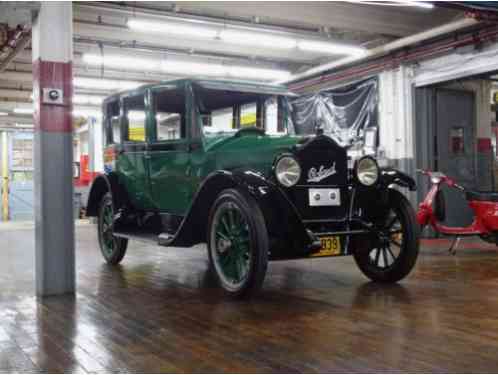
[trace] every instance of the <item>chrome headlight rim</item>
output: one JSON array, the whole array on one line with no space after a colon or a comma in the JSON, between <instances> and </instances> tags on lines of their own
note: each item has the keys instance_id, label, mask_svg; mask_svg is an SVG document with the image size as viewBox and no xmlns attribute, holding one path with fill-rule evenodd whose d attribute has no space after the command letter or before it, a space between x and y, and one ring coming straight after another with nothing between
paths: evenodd
<instances>
[{"instance_id":1,"label":"chrome headlight rim","mask_svg":"<svg viewBox=\"0 0 498 375\"><path fill-rule=\"evenodd\" d=\"M380 177L380 169L376 160L376 159L370 156L364 156L356 162L355 169L355 176L357 181L363 186L367 187L371 187L375 186L378 182ZM368 177L365 176L365 173L372 173L372 166L368 167L371 171L361 170L360 169L365 161L372 163L375 168L375 179L368 182Z\"/></svg>"},{"instance_id":2,"label":"chrome headlight rim","mask_svg":"<svg viewBox=\"0 0 498 375\"><path fill-rule=\"evenodd\" d=\"M283 154L278 157L275 161L273 171L274 171L274 175L279 184L287 188L294 186L298 183L301 177L302 173L302 169L300 164L298 160L294 155L290 154ZM287 168L283 168L282 163L288 163ZM293 169L291 170L288 166L292 164Z\"/></svg>"}]
</instances>

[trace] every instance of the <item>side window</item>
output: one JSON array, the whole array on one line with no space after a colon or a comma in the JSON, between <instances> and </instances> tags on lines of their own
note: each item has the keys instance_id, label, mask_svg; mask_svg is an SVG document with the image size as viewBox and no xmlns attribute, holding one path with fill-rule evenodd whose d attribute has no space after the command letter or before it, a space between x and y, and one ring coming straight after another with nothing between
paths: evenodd
<instances>
[{"instance_id":1,"label":"side window","mask_svg":"<svg viewBox=\"0 0 498 375\"><path fill-rule=\"evenodd\" d=\"M257 124L257 105L254 101L253 103L242 104L240 107L240 127L255 127Z\"/></svg>"},{"instance_id":2,"label":"side window","mask_svg":"<svg viewBox=\"0 0 498 375\"><path fill-rule=\"evenodd\" d=\"M154 126L155 138L158 141L162 141L177 140L186 138L185 107L185 101L183 89L164 89L166 90L154 91L152 97L153 109L155 122Z\"/></svg>"},{"instance_id":3,"label":"side window","mask_svg":"<svg viewBox=\"0 0 498 375\"><path fill-rule=\"evenodd\" d=\"M115 144L119 144L121 141L120 115L120 110L119 99L114 101L110 102L106 105L105 114L106 114L105 121L105 130L106 134L105 138L106 142L106 145Z\"/></svg>"},{"instance_id":4,"label":"side window","mask_svg":"<svg viewBox=\"0 0 498 375\"><path fill-rule=\"evenodd\" d=\"M204 115L203 118L204 132L208 133L212 132L216 133L217 132L230 131L234 128L234 124L233 107L228 108L220 109L213 110L210 115Z\"/></svg>"},{"instance_id":5,"label":"side window","mask_svg":"<svg viewBox=\"0 0 498 375\"><path fill-rule=\"evenodd\" d=\"M124 124L125 132L124 130L125 141L132 142L145 142L146 116L145 109L144 94L135 96L124 98Z\"/></svg>"}]
</instances>

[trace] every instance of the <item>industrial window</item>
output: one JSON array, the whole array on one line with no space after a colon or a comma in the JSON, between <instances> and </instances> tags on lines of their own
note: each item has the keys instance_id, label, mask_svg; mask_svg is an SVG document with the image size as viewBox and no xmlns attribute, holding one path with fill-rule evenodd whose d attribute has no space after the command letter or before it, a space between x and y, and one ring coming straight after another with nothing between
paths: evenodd
<instances>
[{"instance_id":1,"label":"industrial window","mask_svg":"<svg viewBox=\"0 0 498 375\"><path fill-rule=\"evenodd\" d=\"M145 142L146 126L146 118L144 94L135 96L124 98L124 133L125 137L124 140L130 142Z\"/></svg>"},{"instance_id":2,"label":"industrial window","mask_svg":"<svg viewBox=\"0 0 498 375\"><path fill-rule=\"evenodd\" d=\"M175 88L169 88L167 89L154 91L152 97L153 108L155 124L153 128L155 133L155 140L160 141L176 140L186 138L185 113L185 99L183 89Z\"/></svg>"},{"instance_id":3,"label":"industrial window","mask_svg":"<svg viewBox=\"0 0 498 375\"><path fill-rule=\"evenodd\" d=\"M121 141L120 115L120 109L119 100L114 101L110 102L106 105L105 122L105 137L107 145L112 144L119 144Z\"/></svg>"}]
</instances>

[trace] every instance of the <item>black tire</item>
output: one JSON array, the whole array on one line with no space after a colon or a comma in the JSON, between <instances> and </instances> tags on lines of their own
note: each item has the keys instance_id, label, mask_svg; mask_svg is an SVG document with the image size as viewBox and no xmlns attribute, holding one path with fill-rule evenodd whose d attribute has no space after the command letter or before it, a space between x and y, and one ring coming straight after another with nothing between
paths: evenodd
<instances>
[{"instance_id":1,"label":"black tire","mask_svg":"<svg viewBox=\"0 0 498 375\"><path fill-rule=\"evenodd\" d=\"M128 240L124 238L117 237L113 235L113 226L112 221L109 225L109 220L105 218L109 215L110 210L112 217L114 214L114 210L111 193L106 193L100 201L98 220L98 236L101 253L108 264L115 265L119 264L125 255L127 250Z\"/></svg>"},{"instance_id":2,"label":"black tire","mask_svg":"<svg viewBox=\"0 0 498 375\"><path fill-rule=\"evenodd\" d=\"M255 294L261 289L267 270L269 245L268 234L263 214L259 206L251 196L237 189L226 189L221 192L211 208L208 219L207 234L207 242L210 265L211 269L216 276L218 283L227 294L234 297L247 297ZM229 221L228 226L222 224L225 218ZM223 233L223 238L219 237Z\"/></svg>"},{"instance_id":3,"label":"black tire","mask_svg":"<svg viewBox=\"0 0 498 375\"><path fill-rule=\"evenodd\" d=\"M370 279L377 282L391 283L399 281L408 275L416 263L419 251L419 226L416 220L415 213L409 201L399 192L395 190L390 190L389 195L389 204L390 208L389 213L394 214L385 218L384 223L377 223L379 228L384 228L385 232L384 239L374 238L363 239L353 241L353 253L355 261L362 272ZM393 226L390 221L399 222L399 230L392 230ZM394 238L395 235L400 237Z\"/></svg>"}]
</instances>

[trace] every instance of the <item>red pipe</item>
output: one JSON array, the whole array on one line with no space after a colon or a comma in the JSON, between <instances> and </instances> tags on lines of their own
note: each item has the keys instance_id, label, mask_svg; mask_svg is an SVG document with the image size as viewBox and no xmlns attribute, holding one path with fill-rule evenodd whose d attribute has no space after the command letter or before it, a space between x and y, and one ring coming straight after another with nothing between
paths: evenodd
<instances>
[{"instance_id":1,"label":"red pipe","mask_svg":"<svg viewBox=\"0 0 498 375\"><path fill-rule=\"evenodd\" d=\"M404 62L431 56L448 50L454 48L486 41L498 37L498 28L494 27L491 30L479 31L478 35L472 34L465 37L463 39L447 42L448 38L442 42L435 43L431 46L426 48L424 47L399 57L394 56L390 56L378 59L375 63L347 69L339 73L324 75L301 83L297 85L290 85L291 90L297 90L312 87L327 82L343 80L354 76L383 70L384 68L391 67L393 68Z\"/></svg>"}]
</instances>

